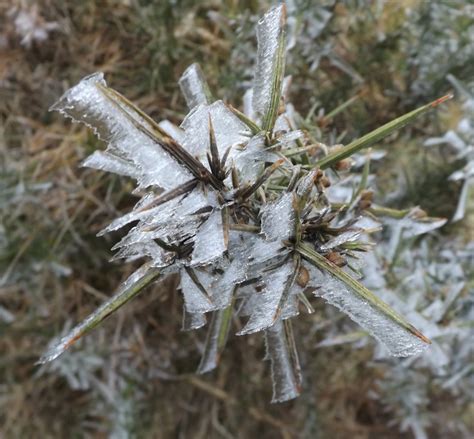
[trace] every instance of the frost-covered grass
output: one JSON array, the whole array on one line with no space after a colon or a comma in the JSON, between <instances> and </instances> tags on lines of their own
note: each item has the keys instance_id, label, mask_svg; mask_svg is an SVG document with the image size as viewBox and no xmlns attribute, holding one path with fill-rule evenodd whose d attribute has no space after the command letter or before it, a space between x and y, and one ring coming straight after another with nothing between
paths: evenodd
<instances>
[{"instance_id":1,"label":"frost-covered grass","mask_svg":"<svg viewBox=\"0 0 474 439\"><path fill-rule=\"evenodd\" d=\"M331 339L325 329L340 337L354 330L349 321L319 304L311 317L302 317L294 328L305 374L305 393L296 401L280 407L267 405L271 397L268 365L260 361L264 356L258 335L247 335L248 341L231 336L218 370L207 379L187 375L198 366L206 332L180 334L182 303L173 292L177 281L172 279L127 305L117 318L97 330L51 370L36 371L33 364L50 338L61 333L95 308L136 265L108 264L109 249L120 235L98 239L94 235L121 212L126 214L136 202L129 181L77 167L80 161L102 146L86 130L51 116L45 111L64 90L92 71L105 70L108 81L154 118L178 122L187 110L175 82L188 65L198 60L215 95L240 106L242 91L251 81L254 24L263 9L244 9L188 3L150 5L109 1L98 7L92 2L79 2L65 6L63 2L38 3L42 23L60 23L60 30L48 30L48 39L25 48L15 29L13 16L0 12L0 46L6 47L0 81L2 208L0 277L7 279L0 292L1 349L0 426L5 437L40 436L69 436L77 432L94 436L132 432L143 437L173 437L202 431L203 436L272 437L276 434L339 437L413 437L410 428L402 434L391 423L410 419L397 406L400 397L421 400L428 390L430 397L429 437L444 437L440 426L469 420L469 411L446 395L431 391L430 379L415 378L406 391L409 396L375 388L374 374L383 374L370 366L373 352L365 340L361 349L345 344L326 349L315 348L316 344ZM365 79L363 84L323 55L318 69L310 71L304 56L292 59L286 70L293 75L292 103L307 118L305 128L328 144L349 141L453 87L444 79L445 65L437 70L435 58L428 67L440 75L430 88L415 95L407 91L417 71L396 62L407 58L398 43L420 31L414 20L403 23L405 7L419 8L417 2L407 2L395 12L375 1L368 15L364 2L326 2L331 17L320 39L314 40L317 26L310 25L302 51L327 41L330 52ZM386 158L376 162L373 153L372 170L384 180L385 193L399 186L400 164L413 162L404 155L407 139L413 147L409 150L427 152L422 143L457 127L462 104L457 99L448 105L449 111L421 120L389 141ZM473 235L468 221L463 220L444 231L448 242L456 234L465 242ZM451 22L439 25L455 40L465 29ZM329 120L323 118L327 113L357 95L358 100ZM448 72L465 81L472 63L461 64ZM433 192L445 192L445 180L427 179ZM455 198L446 212L441 204L435 214L451 218L457 202ZM404 208L414 204L407 197L395 197L394 206ZM312 8L300 14L310 22L312 14L323 16ZM455 196L462 187L451 183ZM412 27L414 33L402 32L402 27ZM381 380L391 387L390 375ZM367 398L376 390L380 399ZM359 6L365 13L352 13ZM381 28L387 38L379 39ZM438 155L436 145L428 148Z\"/></svg>"}]
</instances>

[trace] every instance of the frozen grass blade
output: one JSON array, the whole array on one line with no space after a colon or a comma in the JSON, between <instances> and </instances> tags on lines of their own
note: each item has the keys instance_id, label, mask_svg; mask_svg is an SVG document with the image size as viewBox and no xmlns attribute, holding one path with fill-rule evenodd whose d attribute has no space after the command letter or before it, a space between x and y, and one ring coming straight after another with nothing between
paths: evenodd
<instances>
[{"instance_id":1,"label":"frozen grass blade","mask_svg":"<svg viewBox=\"0 0 474 439\"><path fill-rule=\"evenodd\" d=\"M249 319L247 323L241 331L237 335L244 335L260 331L269 327L275 323L281 313L297 274L292 259L283 265L276 268L262 275L265 286L264 291L256 295L252 299L252 311Z\"/></svg>"},{"instance_id":2,"label":"frozen grass blade","mask_svg":"<svg viewBox=\"0 0 474 439\"><path fill-rule=\"evenodd\" d=\"M430 344L432 342L384 302L376 296L364 286L354 279L341 269L321 255L315 251L307 243L302 243L297 246L297 251L310 263L322 271L329 274L339 280L358 296L371 307L394 322L401 328L413 335L426 344ZM324 284L321 289L324 289ZM342 308L340 309L347 311Z\"/></svg>"},{"instance_id":3,"label":"frozen grass blade","mask_svg":"<svg viewBox=\"0 0 474 439\"><path fill-rule=\"evenodd\" d=\"M95 311L91 314L82 322L75 327L65 336L58 341L43 354L37 363L42 364L52 361L58 357L79 339L93 329L118 309L129 301L160 276L161 269L153 268L148 264L145 264L131 275L122 285L116 294L104 303Z\"/></svg>"},{"instance_id":4,"label":"frozen grass blade","mask_svg":"<svg viewBox=\"0 0 474 439\"><path fill-rule=\"evenodd\" d=\"M212 101L212 95L205 79L201 68L199 64L195 63L186 68L179 81L179 85L189 108L192 109L201 104L210 104Z\"/></svg>"},{"instance_id":5,"label":"frozen grass blade","mask_svg":"<svg viewBox=\"0 0 474 439\"><path fill-rule=\"evenodd\" d=\"M273 392L272 403L288 401L297 397L300 393L301 387L299 371L295 371L293 355L289 350L288 342L283 321L279 321L274 325L265 331L267 354L271 362L271 368L273 387ZM295 346L292 340L291 346Z\"/></svg>"},{"instance_id":6,"label":"frozen grass blade","mask_svg":"<svg viewBox=\"0 0 474 439\"><path fill-rule=\"evenodd\" d=\"M233 306L232 302L227 308L215 311L212 317L207 336L204 350L197 372L201 374L209 372L217 367L220 357L226 344L232 318Z\"/></svg>"},{"instance_id":7,"label":"frozen grass blade","mask_svg":"<svg viewBox=\"0 0 474 439\"><path fill-rule=\"evenodd\" d=\"M146 125L130 115L130 110L126 111L121 105L117 106L136 128L165 150L171 156L179 163L184 166L197 178L205 183L209 183L215 188L220 189L223 187L222 183L197 159L189 153L180 145L165 133L152 119L147 116ZM100 88L103 89L104 93L110 96L120 96L121 99L125 99L119 94L111 89L100 85ZM129 106L133 104L128 102ZM138 111L136 107L132 107Z\"/></svg>"},{"instance_id":8,"label":"frozen grass blade","mask_svg":"<svg viewBox=\"0 0 474 439\"><path fill-rule=\"evenodd\" d=\"M282 90L285 62L285 44L286 6L282 4L270 10L259 22L257 28L258 49L257 58L257 64L255 74L255 83L253 91L253 108L258 118L261 122L262 129L266 132L272 131L277 115Z\"/></svg>"},{"instance_id":9,"label":"frozen grass blade","mask_svg":"<svg viewBox=\"0 0 474 439\"><path fill-rule=\"evenodd\" d=\"M361 150L370 146L397 130L410 123L418 117L436 107L447 100L452 98L454 95L449 94L421 107L398 118L369 133L345 146L335 151L330 153L325 157L317 162L315 166L325 169L334 165L340 161L348 157Z\"/></svg>"}]
</instances>

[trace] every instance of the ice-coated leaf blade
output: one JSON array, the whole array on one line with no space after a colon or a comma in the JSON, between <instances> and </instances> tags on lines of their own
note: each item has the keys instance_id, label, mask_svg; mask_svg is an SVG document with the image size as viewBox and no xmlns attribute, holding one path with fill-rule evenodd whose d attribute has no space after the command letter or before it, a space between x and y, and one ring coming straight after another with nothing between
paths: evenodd
<instances>
[{"instance_id":1,"label":"ice-coated leaf blade","mask_svg":"<svg viewBox=\"0 0 474 439\"><path fill-rule=\"evenodd\" d=\"M391 353L396 356L409 356L419 353L431 342L421 333L396 312L361 284L324 257L316 252L307 243L300 243L296 250L313 266L320 270L319 282L317 294L339 308L367 330L375 337L387 346ZM313 274L318 273L313 270Z\"/></svg>"},{"instance_id":2,"label":"ice-coated leaf blade","mask_svg":"<svg viewBox=\"0 0 474 439\"><path fill-rule=\"evenodd\" d=\"M114 296L105 302L84 320L76 326L66 335L52 345L41 357L38 362L41 364L52 361L58 357L80 338L98 325L118 309L138 294L148 285L160 276L160 269L151 267L150 264L145 264L132 274L121 286Z\"/></svg>"},{"instance_id":3,"label":"ice-coated leaf blade","mask_svg":"<svg viewBox=\"0 0 474 439\"><path fill-rule=\"evenodd\" d=\"M201 68L198 63L193 63L184 71L178 82L189 109L192 109L201 104L210 104L212 101L212 95L205 79Z\"/></svg>"},{"instance_id":4,"label":"ice-coated leaf blade","mask_svg":"<svg viewBox=\"0 0 474 439\"><path fill-rule=\"evenodd\" d=\"M224 231L222 213L220 209L215 209L197 231L194 244L194 248L192 256L192 265L203 265L211 263L221 256L225 251L227 247Z\"/></svg>"},{"instance_id":5,"label":"ice-coated leaf blade","mask_svg":"<svg viewBox=\"0 0 474 439\"><path fill-rule=\"evenodd\" d=\"M315 166L325 169L334 165L338 162L352 155L357 152L374 144L390 134L415 120L418 117L436 107L447 100L452 98L452 95L447 95L393 120L358 139L345 146L330 153L322 159L317 162Z\"/></svg>"},{"instance_id":6,"label":"ice-coated leaf blade","mask_svg":"<svg viewBox=\"0 0 474 439\"><path fill-rule=\"evenodd\" d=\"M96 151L84 160L81 165L82 166L105 171L134 178L138 180L140 177L140 171L136 167L133 162L122 158L104 151Z\"/></svg>"},{"instance_id":7,"label":"ice-coated leaf blade","mask_svg":"<svg viewBox=\"0 0 474 439\"><path fill-rule=\"evenodd\" d=\"M256 293L250 298L252 311L249 319L247 323L241 331L237 335L244 335L260 331L273 325L278 318L286 301L290 290L297 274L293 261L290 258L284 265L270 271L262 274L263 281L265 285L264 291L260 293Z\"/></svg>"},{"instance_id":8,"label":"ice-coated leaf blade","mask_svg":"<svg viewBox=\"0 0 474 439\"><path fill-rule=\"evenodd\" d=\"M140 110L118 93L107 87L102 73L96 73L85 78L65 93L51 108L91 128L103 140L109 144L108 153L124 158L135 165L136 171L139 175L139 184L144 187L155 185L169 190L176 185L181 184L191 178L190 173L174 159L151 138L139 130L137 126L155 132L158 137L163 138L163 131L154 128L154 122Z\"/></svg>"},{"instance_id":9,"label":"ice-coated leaf blade","mask_svg":"<svg viewBox=\"0 0 474 439\"><path fill-rule=\"evenodd\" d=\"M279 321L265 331L266 348L268 356L271 362L271 373L273 385L273 392L272 403L288 401L297 397L300 393L301 389L301 385L298 367L295 367L294 359L288 345L294 346L293 339L289 344L285 330L285 326L283 322Z\"/></svg>"},{"instance_id":10,"label":"ice-coated leaf blade","mask_svg":"<svg viewBox=\"0 0 474 439\"><path fill-rule=\"evenodd\" d=\"M258 49L252 100L253 110L264 131L268 132L272 130L277 116L281 96L284 73L285 61L285 44L286 6L283 4L275 7L265 14L258 23L257 30Z\"/></svg>"},{"instance_id":11,"label":"ice-coated leaf blade","mask_svg":"<svg viewBox=\"0 0 474 439\"><path fill-rule=\"evenodd\" d=\"M184 270L181 270L181 281L180 286L184 299L185 307L186 311L192 314L209 312L215 309L215 307L210 298L207 288L210 283L208 277L210 276L206 273L197 270L188 269Z\"/></svg>"},{"instance_id":12,"label":"ice-coated leaf blade","mask_svg":"<svg viewBox=\"0 0 474 439\"><path fill-rule=\"evenodd\" d=\"M261 228L267 240L288 240L294 235L295 229L295 214L293 204L293 193L285 193L275 202L266 205L262 210Z\"/></svg>"},{"instance_id":13,"label":"ice-coated leaf blade","mask_svg":"<svg viewBox=\"0 0 474 439\"><path fill-rule=\"evenodd\" d=\"M200 105L194 108L187 116L182 123L181 127L184 131L184 135L183 146L189 153L203 161L210 148L210 142L209 119L211 119L214 130L215 138L220 158L223 157L228 148L233 147L241 143L246 143L251 133L250 129L233 113L223 101L219 100L210 105Z\"/></svg>"},{"instance_id":14,"label":"ice-coated leaf blade","mask_svg":"<svg viewBox=\"0 0 474 439\"><path fill-rule=\"evenodd\" d=\"M232 303L227 308L215 311L213 314L206 339L204 350L197 372L200 374L206 373L216 368L223 350L225 346L229 332L233 309L233 304Z\"/></svg>"}]
</instances>

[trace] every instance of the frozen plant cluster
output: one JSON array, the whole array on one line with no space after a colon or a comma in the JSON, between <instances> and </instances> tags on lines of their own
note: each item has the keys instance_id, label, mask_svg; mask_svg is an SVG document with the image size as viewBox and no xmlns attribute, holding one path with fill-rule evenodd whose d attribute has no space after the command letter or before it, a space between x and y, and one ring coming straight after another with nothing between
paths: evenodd
<instances>
[{"instance_id":1,"label":"frozen plant cluster","mask_svg":"<svg viewBox=\"0 0 474 439\"><path fill-rule=\"evenodd\" d=\"M193 64L183 74L179 83L190 111L179 127L166 120L157 123L106 84L102 72L90 75L64 94L52 108L77 122L87 125L108 145L106 151L96 151L84 161L85 166L130 177L138 181L135 193L141 197L132 211L113 221L101 234L129 227L129 232L115 246L115 259L146 260L119 288L115 295L59 340L54 340L39 362L53 361L76 341L155 280L173 273L180 273L180 289L184 299L183 330L202 328L209 320L207 337L198 372L208 372L217 366L233 320L238 327L238 336L262 331L273 376L273 402L285 401L297 396L301 389L301 374L291 320L303 310L312 311L310 296L321 297L348 315L384 345L392 355L405 357L420 353L428 346L429 340L389 306L359 282L357 266L363 254L370 250L370 234L377 229L379 209L373 208L364 178L348 203L342 203L327 190L340 172L350 168L349 156L371 145L442 102L443 98L419 108L348 144L330 147L317 142L297 126L298 116L288 100L289 78L284 76L286 48L286 6L280 5L267 12L257 24L258 48L253 86L245 93L243 113L221 100L214 99L198 64ZM418 213L409 212L405 221L431 226L431 221Z\"/></svg>"}]
</instances>

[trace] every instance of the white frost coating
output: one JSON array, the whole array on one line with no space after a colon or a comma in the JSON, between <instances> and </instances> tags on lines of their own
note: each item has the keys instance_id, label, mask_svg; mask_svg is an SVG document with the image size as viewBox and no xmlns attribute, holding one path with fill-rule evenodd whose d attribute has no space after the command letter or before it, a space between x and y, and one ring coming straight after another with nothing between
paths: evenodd
<instances>
[{"instance_id":1,"label":"white frost coating","mask_svg":"<svg viewBox=\"0 0 474 439\"><path fill-rule=\"evenodd\" d=\"M173 139L178 143L181 144L184 140L184 131L179 127L173 124L173 123L168 120L163 120L158 123L158 124L161 129Z\"/></svg>"},{"instance_id":2,"label":"white frost coating","mask_svg":"<svg viewBox=\"0 0 474 439\"><path fill-rule=\"evenodd\" d=\"M146 121L119 101L115 100L104 94L100 87L106 88L106 83L101 72L85 78L75 86L66 92L51 109L56 110L69 117L76 122L81 122L93 129L97 136L109 144L107 151L111 154L118 153L134 164L139 175L138 182L141 187L146 187L154 185L167 189L172 188L187 181L192 178L190 173L170 156L155 142L136 128L130 118L142 125L150 127Z\"/></svg>"},{"instance_id":3,"label":"white frost coating","mask_svg":"<svg viewBox=\"0 0 474 439\"><path fill-rule=\"evenodd\" d=\"M252 310L250 318L245 326L237 335L243 335L260 331L269 327L274 324L281 310L280 303L288 281L294 270L293 260L289 260L285 265L262 275L263 281L265 285L264 291L260 293L256 292L251 296L249 306Z\"/></svg>"},{"instance_id":4,"label":"white frost coating","mask_svg":"<svg viewBox=\"0 0 474 439\"><path fill-rule=\"evenodd\" d=\"M182 269L181 272L181 280L180 287L183 293L186 311L190 313L204 313L215 309L215 307L209 298L194 282L189 275L186 270ZM205 289L208 283L208 274L195 270L196 275Z\"/></svg>"},{"instance_id":5,"label":"white frost coating","mask_svg":"<svg viewBox=\"0 0 474 439\"><path fill-rule=\"evenodd\" d=\"M362 234L362 230L348 230L336 236L324 244L320 246L320 250L324 251L332 249L338 246L348 242L353 242L357 240Z\"/></svg>"},{"instance_id":6,"label":"white frost coating","mask_svg":"<svg viewBox=\"0 0 474 439\"><path fill-rule=\"evenodd\" d=\"M373 307L356 293L350 289L342 282L327 273L320 271L309 264L304 264L310 274L310 284L316 288L314 294L326 300L327 302L341 310L378 340L386 346L391 355L399 357L406 357L418 354L425 350L429 345L403 328L392 319Z\"/></svg>"},{"instance_id":7,"label":"white frost coating","mask_svg":"<svg viewBox=\"0 0 474 439\"><path fill-rule=\"evenodd\" d=\"M196 234L191 265L201 265L208 264L214 261L218 258L222 256L226 249L226 243L224 237L222 218L222 213L219 209L215 209L201 226Z\"/></svg>"},{"instance_id":8,"label":"white frost coating","mask_svg":"<svg viewBox=\"0 0 474 439\"><path fill-rule=\"evenodd\" d=\"M249 128L236 116L230 111L223 101L217 101L210 105L200 105L193 110L182 122L181 127L185 133L182 144L187 151L196 156L205 164L207 163L206 155L209 151L210 142L209 121L210 116L220 157L222 158L228 148L247 142L251 134Z\"/></svg>"},{"instance_id":9,"label":"white frost coating","mask_svg":"<svg viewBox=\"0 0 474 439\"><path fill-rule=\"evenodd\" d=\"M183 308L183 312L182 331L189 331L198 329L206 325L207 321L206 317L204 313L191 313L187 312L185 307Z\"/></svg>"},{"instance_id":10,"label":"white frost coating","mask_svg":"<svg viewBox=\"0 0 474 439\"><path fill-rule=\"evenodd\" d=\"M134 178L138 180L141 174L134 164L128 160L126 160L117 156L104 151L96 151L84 160L81 165L82 166L105 171Z\"/></svg>"},{"instance_id":11,"label":"white frost coating","mask_svg":"<svg viewBox=\"0 0 474 439\"><path fill-rule=\"evenodd\" d=\"M253 92L252 107L257 119L260 119L266 115L271 105L272 95L275 91L273 89L273 78L277 64L277 60L280 42L280 38L284 30L282 26L284 22L285 6L280 5L267 12L259 21L257 27L257 38L258 42L257 63L255 73ZM281 74L283 76L283 68Z\"/></svg>"},{"instance_id":12,"label":"white frost coating","mask_svg":"<svg viewBox=\"0 0 474 439\"><path fill-rule=\"evenodd\" d=\"M273 326L265 331L266 341L266 351L271 363L271 368L273 387L273 392L272 403L281 402L296 398L300 393L300 381L299 376L295 373L286 341L286 337L284 331L283 323L280 321Z\"/></svg>"},{"instance_id":13,"label":"white frost coating","mask_svg":"<svg viewBox=\"0 0 474 439\"><path fill-rule=\"evenodd\" d=\"M295 228L295 215L293 205L293 193L285 193L276 202L266 205L262 210L262 214L261 227L262 231L268 240L286 240L293 236Z\"/></svg>"},{"instance_id":14,"label":"white frost coating","mask_svg":"<svg viewBox=\"0 0 474 439\"><path fill-rule=\"evenodd\" d=\"M211 95L210 91L199 64L193 63L185 70L178 82L187 104L190 109L192 109L201 104L208 104L211 100Z\"/></svg>"}]
</instances>

